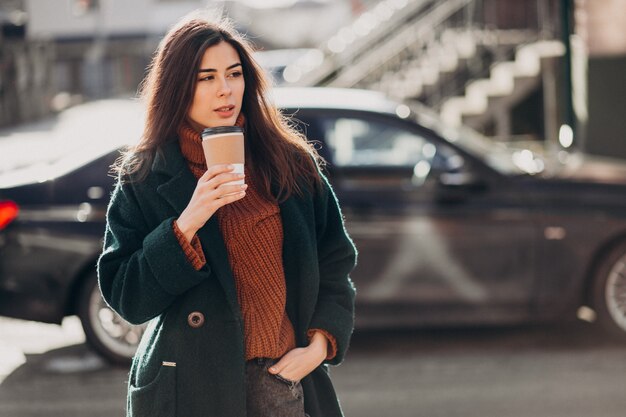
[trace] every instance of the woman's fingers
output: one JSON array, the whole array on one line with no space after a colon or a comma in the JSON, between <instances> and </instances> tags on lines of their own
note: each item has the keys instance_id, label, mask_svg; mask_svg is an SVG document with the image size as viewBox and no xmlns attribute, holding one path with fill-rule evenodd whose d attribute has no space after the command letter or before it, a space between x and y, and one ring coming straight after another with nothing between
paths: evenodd
<instances>
[{"instance_id":1,"label":"woman's fingers","mask_svg":"<svg viewBox=\"0 0 626 417\"><path fill-rule=\"evenodd\" d=\"M200 177L199 181L208 181L220 173L224 173L232 171L234 168L234 166L227 164L218 164L210 167L206 170L204 174Z\"/></svg>"},{"instance_id":2,"label":"woman's fingers","mask_svg":"<svg viewBox=\"0 0 626 417\"><path fill-rule=\"evenodd\" d=\"M208 168L206 172L199 178L199 183L205 183L209 184L211 188L216 188L223 184L228 182L240 180L246 176L242 173L237 173L231 172L235 169L233 165L225 164L217 164L219 165L214 165Z\"/></svg>"},{"instance_id":3,"label":"woman's fingers","mask_svg":"<svg viewBox=\"0 0 626 417\"><path fill-rule=\"evenodd\" d=\"M225 195L214 200L214 204L216 205L216 208L218 208L235 201L239 200L245 196L245 191L240 189L241 190L233 193L228 193Z\"/></svg>"},{"instance_id":4,"label":"woman's fingers","mask_svg":"<svg viewBox=\"0 0 626 417\"><path fill-rule=\"evenodd\" d=\"M239 181L244 178L244 174L236 173L220 173L213 177L208 182L211 188L219 188L225 184L235 181Z\"/></svg>"},{"instance_id":5,"label":"woman's fingers","mask_svg":"<svg viewBox=\"0 0 626 417\"><path fill-rule=\"evenodd\" d=\"M213 173L218 172L222 172L203 183L200 179L196 193L198 198L198 202L205 206L210 206L215 210L224 205L240 199L245 196L245 191L249 185L245 184L229 184L230 182L242 179L243 175L225 172L220 169L213 170Z\"/></svg>"},{"instance_id":6,"label":"woman's fingers","mask_svg":"<svg viewBox=\"0 0 626 417\"><path fill-rule=\"evenodd\" d=\"M231 185L229 184L225 184L227 185L222 185L216 188L214 192L217 198L223 198L224 196L246 190L248 186L247 184L235 184Z\"/></svg>"},{"instance_id":7,"label":"woman's fingers","mask_svg":"<svg viewBox=\"0 0 626 417\"><path fill-rule=\"evenodd\" d=\"M268 370L271 373L278 374L287 379L294 381L299 381L314 370L314 369L322 363L315 357L311 351L305 348L295 348L288 352Z\"/></svg>"},{"instance_id":8,"label":"woman's fingers","mask_svg":"<svg viewBox=\"0 0 626 417\"><path fill-rule=\"evenodd\" d=\"M242 173L237 173L229 172L232 170L227 168L227 165L217 165L208 170L199 178L198 185L213 190L218 188L230 182L239 181L243 180L246 176Z\"/></svg>"}]
</instances>

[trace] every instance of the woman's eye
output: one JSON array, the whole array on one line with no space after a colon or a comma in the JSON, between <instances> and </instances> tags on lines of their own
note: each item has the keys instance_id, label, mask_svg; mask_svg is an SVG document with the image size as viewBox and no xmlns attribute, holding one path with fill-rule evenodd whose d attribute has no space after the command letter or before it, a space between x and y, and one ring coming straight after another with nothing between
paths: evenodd
<instances>
[{"instance_id":1,"label":"woman's eye","mask_svg":"<svg viewBox=\"0 0 626 417\"><path fill-rule=\"evenodd\" d=\"M243 74L240 72L234 72L229 75L234 78L241 76Z\"/></svg>"},{"instance_id":2,"label":"woman's eye","mask_svg":"<svg viewBox=\"0 0 626 417\"><path fill-rule=\"evenodd\" d=\"M201 81L212 80L214 77L210 75L210 76L203 77L198 80Z\"/></svg>"}]
</instances>

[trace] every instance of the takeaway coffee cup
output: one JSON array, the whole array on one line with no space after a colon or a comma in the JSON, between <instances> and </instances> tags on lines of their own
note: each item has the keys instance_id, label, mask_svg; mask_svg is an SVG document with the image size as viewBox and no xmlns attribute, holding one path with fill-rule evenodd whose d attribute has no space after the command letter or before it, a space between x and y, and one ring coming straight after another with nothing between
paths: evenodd
<instances>
[{"instance_id":1,"label":"takeaway coffee cup","mask_svg":"<svg viewBox=\"0 0 626 417\"><path fill-rule=\"evenodd\" d=\"M207 164L207 168L217 164L230 164L235 167L233 173L244 173L244 161L245 157L244 150L244 140L243 129L238 126L220 126L207 128L202 131L202 144ZM244 184L244 179L229 182L223 185Z\"/></svg>"}]
</instances>

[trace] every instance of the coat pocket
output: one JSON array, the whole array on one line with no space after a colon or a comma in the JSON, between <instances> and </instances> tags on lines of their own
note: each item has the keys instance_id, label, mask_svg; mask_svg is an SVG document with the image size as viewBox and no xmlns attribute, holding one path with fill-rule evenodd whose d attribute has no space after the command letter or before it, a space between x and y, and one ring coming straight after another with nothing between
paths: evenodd
<instances>
[{"instance_id":1,"label":"coat pocket","mask_svg":"<svg viewBox=\"0 0 626 417\"><path fill-rule=\"evenodd\" d=\"M176 417L176 364L172 362L163 362L155 378L146 385L138 387L131 384L129 388L129 396L127 417L142 417L146 416L155 417Z\"/></svg>"}]
</instances>

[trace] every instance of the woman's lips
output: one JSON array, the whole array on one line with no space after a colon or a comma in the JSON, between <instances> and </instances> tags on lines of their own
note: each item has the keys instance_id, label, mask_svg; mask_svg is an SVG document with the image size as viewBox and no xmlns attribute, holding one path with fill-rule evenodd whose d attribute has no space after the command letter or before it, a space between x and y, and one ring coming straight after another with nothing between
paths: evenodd
<instances>
[{"instance_id":1,"label":"woman's lips","mask_svg":"<svg viewBox=\"0 0 626 417\"><path fill-rule=\"evenodd\" d=\"M234 110L235 106L224 106L214 110L219 116L223 118L227 118L232 117L233 113L234 115Z\"/></svg>"}]
</instances>

